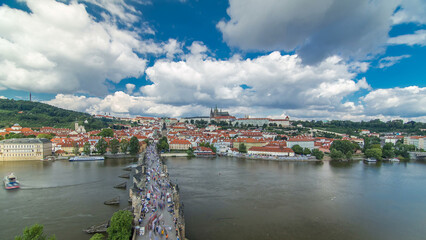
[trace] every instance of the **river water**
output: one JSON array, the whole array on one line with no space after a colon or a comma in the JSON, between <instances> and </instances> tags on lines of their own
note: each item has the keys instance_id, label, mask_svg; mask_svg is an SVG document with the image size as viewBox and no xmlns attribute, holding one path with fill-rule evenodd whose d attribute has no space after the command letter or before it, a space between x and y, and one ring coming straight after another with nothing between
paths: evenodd
<instances>
[{"instance_id":1,"label":"river water","mask_svg":"<svg viewBox=\"0 0 426 240\"><path fill-rule=\"evenodd\" d=\"M425 239L426 233L426 164L416 163L402 164L365 164L361 162L347 163L294 163L224 158L207 159L203 158L168 158L166 162L170 174L171 180L178 183L185 208L186 234L190 240L221 239L407 239ZM107 160L103 162L71 162L66 161L46 162L26 162L0 163L0 177L14 171L22 183L22 189L15 191L0 190L0 239L11 239L22 231L24 227L36 223L44 224L46 234L55 234L59 240L89 239L90 235L85 234L81 230L89 226L109 219L114 211L128 206L128 191L113 188L113 186L127 180L117 177L126 172L121 169L133 163L126 160ZM121 195L121 206L105 206L102 202Z\"/></svg>"},{"instance_id":2,"label":"river water","mask_svg":"<svg viewBox=\"0 0 426 240\"><path fill-rule=\"evenodd\" d=\"M120 159L111 160L88 162L75 162L61 161L51 162L33 161L0 163L0 175L2 179L7 173L14 172L21 184L21 189L5 191L2 186L0 190L0 239L5 240L12 239L21 232L24 227L37 223L43 224L47 235L55 234L58 240L63 240L89 239L91 236L81 231L92 225L101 223L109 219L115 211L128 206L128 191L114 188L112 187L129 179L118 178L120 174L129 173L121 169L132 164L130 160ZM105 206L103 202L120 195L120 206Z\"/></svg>"},{"instance_id":3,"label":"river water","mask_svg":"<svg viewBox=\"0 0 426 240\"><path fill-rule=\"evenodd\" d=\"M240 160L233 158L219 158L215 159L195 158L189 160L185 158L168 158L167 163L171 179L178 182L184 204L187 237L191 240L224 239L337 239L406 239L425 239L426 233L426 165L419 163L397 163L367 164L362 162L346 163L296 163L250 160Z\"/></svg>"}]
</instances>

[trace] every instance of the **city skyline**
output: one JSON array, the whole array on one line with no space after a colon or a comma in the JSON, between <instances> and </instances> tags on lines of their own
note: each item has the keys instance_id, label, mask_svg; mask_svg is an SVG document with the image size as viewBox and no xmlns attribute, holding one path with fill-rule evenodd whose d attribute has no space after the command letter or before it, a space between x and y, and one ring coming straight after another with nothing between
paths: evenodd
<instances>
[{"instance_id":1,"label":"city skyline","mask_svg":"<svg viewBox=\"0 0 426 240\"><path fill-rule=\"evenodd\" d=\"M63 108L96 114L110 113L116 116L160 116L181 117L209 115L210 108L216 105L233 116L249 115L255 117L290 117L294 119L342 120L397 119L426 121L426 71L422 64L426 58L426 3L419 0L399 1L359 1L355 2L325 1L310 2L304 1L247 1L239 0L202 2L190 0L130 1L83 0L79 1L27 0L2 3L0 10L0 98L28 99L30 91L33 99Z\"/></svg>"}]
</instances>

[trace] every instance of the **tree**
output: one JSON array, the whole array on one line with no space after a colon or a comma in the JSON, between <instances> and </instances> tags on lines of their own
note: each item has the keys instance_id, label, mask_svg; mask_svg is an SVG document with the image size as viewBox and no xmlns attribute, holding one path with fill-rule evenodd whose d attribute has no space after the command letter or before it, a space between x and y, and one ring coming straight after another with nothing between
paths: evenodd
<instances>
[{"instance_id":1,"label":"tree","mask_svg":"<svg viewBox=\"0 0 426 240\"><path fill-rule=\"evenodd\" d=\"M386 143L383 147L382 151L383 157L384 158L389 158L387 159L395 157L395 152L394 145L391 143Z\"/></svg>"},{"instance_id":2,"label":"tree","mask_svg":"<svg viewBox=\"0 0 426 240\"><path fill-rule=\"evenodd\" d=\"M10 132L12 133L6 134L5 138L8 139L21 138L25 138L25 136L23 134L19 133L18 134L16 133Z\"/></svg>"},{"instance_id":3,"label":"tree","mask_svg":"<svg viewBox=\"0 0 426 240\"><path fill-rule=\"evenodd\" d=\"M188 155L188 157L194 157L195 156L194 151L192 148L193 147L189 147L187 151L186 151Z\"/></svg>"},{"instance_id":4,"label":"tree","mask_svg":"<svg viewBox=\"0 0 426 240\"><path fill-rule=\"evenodd\" d=\"M312 155L316 157L316 159L321 160L323 159L324 155L325 154L321 151L317 149L313 149L312 154Z\"/></svg>"},{"instance_id":5,"label":"tree","mask_svg":"<svg viewBox=\"0 0 426 240\"><path fill-rule=\"evenodd\" d=\"M107 137L114 137L114 133L113 129L107 128L104 129L103 128L99 134L97 134L98 136Z\"/></svg>"},{"instance_id":6,"label":"tree","mask_svg":"<svg viewBox=\"0 0 426 240\"><path fill-rule=\"evenodd\" d=\"M244 143L240 143L239 146L238 151L241 153L247 153L247 148L245 144Z\"/></svg>"},{"instance_id":7,"label":"tree","mask_svg":"<svg viewBox=\"0 0 426 240\"><path fill-rule=\"evenodd\" d=\"M353 151L350 151L346 152L345 156L347 160L352 160L353 153L351 152Z\"/></svg>"},{"instance_id":8,"label":"tree","mask_svg":"<svg viewBox=\"0 0 426 240\"><path fill-rule=\"evenodd\" d=\"M100 139L99 139L95 147L98 153L102 155L105 154L106 150L107 150L108 144L105 140L106 139L102 138Z\"/></svg>"},{"instance_id":9,"label":"tree","mask_svg":"<svg viewBox=\"0 0 426 240\"><path fill-rule=\"evenodd\" d=\"M93 235L90 239L91 240L104 240L105 239L104 235L101 234L101 233L97 233Z\"/></svg>"},{"instance_id":10,"label":"tree","mask_svg":"<svg viewBox=\"0 0 426 240\"><path fill-rule=\"evenodd\" d=\"M76 141L73 145L73 154L75 155L79 155L80 151L79 153L79 146L77 142Z\"/></svg>"},{"instance_id":11,"label":"tree","mask_svg":"<svg viewBox=\"0 0 426 240\"><path fill-rule=\"evenodd\" d=\"M89 142L87 142L84 144L83 151L85 155L90 155L91 153L91 146Z\"/></svg>"},{"instance_id":12,"label":"tree","mask_svg":"<svg viewBox=\"0 0 426 240\"><path fill-rule=\"evenodd\" d=\"M341 159L345 158L345 156L341 151L334 149L333 148L330 152L330 156L332 160L343 160Z\"/></svg>"},{"instance_id":13,"label":"tree","mask_svg":"<svg viewBox=\"0 0 426 240\"><path fill-rule=\"evenodd\" d=\"M370 145L369 149L370 148L376 148L381 149L381 147L380 143L375 144Z\"/></svg>"},{"instance_id":14,"label":"tree","mask_svg":"<svg viewBox=\"0 0 426 240\"><path fill-rule=\"evenodd\" d=\"M167 137L163 136L165 137L162 137L159 141L157 145L157 150L161 152L163 151L167 151L169 150L169 146L168 142Z\"/></svg>"},{"instance_id":15,"label":"tree","mask_svg":"<svg viewBox=\"0 0 426 240\"><path fill-rule=\"evenodd\" d=\"M120 149L122 153L126 153L128 150L129 144L127 140L125 139L123 139L120 143Z\"/></svg>"},{"instance_id":16,"label":"tree","mask_svg":"<svg viewBox=\"0 0 426 240\"><path fill-rule=\"evenodd\" d=\"M140 146L139 144L139 140L134 136L130 139L129 146L129 150L130 154L134 155L139 153Z\"/></svg>"},{"instance_id":17,"label":"tree","mask_svg":"<svg viewBox=\"0 0 426 240\"><path fill-rule=\"evenodd\" d=\"M213 144L210 144L209 148L215 153L217 153L217 151L216 146L215 148Z\"/></svg>"},{"instance_id":18,"label":"tree","mask_svg":"<svg viewBox=\"0 0 426 240\"><path fill-rule=\"evenodd\" d=\"M379 138L375 136L370 136L372 137L364 137L364 151L372 147L371 146L371 145L378 144L380 144L380 138Z\"/></svg>"},{"instance_id":19,"label":"tree","mask_svg":"<svg viewBox=\"0 0 426 240\"><path fill-rule=\"evenodd\" d=\"M42 134L38 134L37 137L38 138L45 138L51 140L53 137L54 136L50 134L40 133Z\"/></svg>"},{"instance_id":20,"label":"tree","mask_svg":"<svg viewBox=\"0 0 426 240\"><path fill-rule=\"evenodd\" d=\"M56 238L54 235L48 238L46 236L43 231L44 230L44 226L39 224L34 224L33 226L27 227L23 230L23 235L17 236L13 239L18 240L47 240L45 239L52 240L56 240Z\"/></svg>"},{"instance_id":21,"label":"tree","mask_svg":"<svg viewBox=\"0 0 426 240\"><path fill-rule=\"evenodd\" d=\"M311 154L311 150L308 148L304 148L303 151L303 155L307 155Z\"/></svg>"},{"instance_id":22,"label":"tree","mask_svg":"<svg viewBox=\"0 0 426 240\"><path fill-rule=\"evenodd\" d=\"M115 212L111 218L110 222L110 226L107 228L108 238L110 240L128 240L131 236L132 224L133 216L131 212L123 210L118 210L120 211Z\"/></svg>"},{"instance_id":23,"label":"tree","mask_svg":"<svg viewBox=\"0 0 426 240\"><path fill-rule=\"evenodd\" d=\"M109 147L112 154L117 154L119 150L120 142L116 139L112 139L109 144Z\"/></svg>"},{"instance_id":24,"label":"tree","mask_svg":"<svg viewBox=\"0 0 426 240\"><path fill-rule=\"evenodd\" d=\"M397 142L396 146L395 147L395 153L398 157L402 157L407 160L411 159L410 158L409 153L409 151L413 151L415 150L415 146L413 145L407 145L400 142Z\"/></svg>"},{"instance_id":25,"label":"tree","mask_svg":"<svg viewBox=\"0 0 426 240\"><path fill-rule=\"evenodd\" d=\"M382 150L379 148L372 148L365 150L365 153L364 153L367 158L374 158L378 160L381 160L382 158Z\"/></svg>"},{"instance_id":26,"label":"tree","mask_svg":"<svg viewBox=\"0 0 426 240\"><path fill-rule=\"evenodd\" d=\"M330 147L330 149L335 149L342 152L342 153L346 153L350 151L352 154L356 148L355 144L347 140L335 140Z\"/></svg>"},{"instance_id":27,"label":"tree","mask_svg":"<svg viewBox=\"0 0 426 240\"><path fill-rule=\"evenodd\" d=\"M292 147L291 149L297 154L303 154L303 148L299 145L297 144L293 146Z\"/></svg>"}]
</instances>

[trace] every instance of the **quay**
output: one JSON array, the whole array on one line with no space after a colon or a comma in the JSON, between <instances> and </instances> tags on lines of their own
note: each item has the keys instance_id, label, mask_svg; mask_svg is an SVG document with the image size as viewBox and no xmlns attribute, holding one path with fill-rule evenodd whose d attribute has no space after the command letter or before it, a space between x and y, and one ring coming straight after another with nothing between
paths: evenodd
<instances>
[{"instance_id":1,"label":"quay","mask_svg":"<svg viewBox=\"0 0 426 240\"><path fill-rule=\"evenodd\" d=\"M181 240L185 239L185 226L183 214L183 207L180 203L179 192L179 187L171 182L167 170L167 166L163 164L157 151L155 143L151 143L147 148L144 154L141 155L138 161L138 166L134 169L133 180L133 185L129 191L134 217L133 225L135 230L132 239L135 240L167 239L176 240Z\"/></svg>"}]
</instances>

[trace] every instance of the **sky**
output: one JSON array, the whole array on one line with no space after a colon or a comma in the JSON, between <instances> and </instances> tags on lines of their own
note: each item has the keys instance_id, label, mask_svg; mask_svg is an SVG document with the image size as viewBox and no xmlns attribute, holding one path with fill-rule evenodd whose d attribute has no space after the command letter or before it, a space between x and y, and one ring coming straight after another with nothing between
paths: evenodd
<instances>
[{"instance_id":1,"label":"sky","mask_svg":"<svg viewBox=\"0 0 426 240\"><path fill-rule=\"evenodd\" d=\"M108 114L116 116L160 116L179 117L208 115L211 107L217 106L235 116L266 117L279 118L288 116L292 119L339 120L402 119L426 122L426 1L422 0L229 0L0 0L0 98L27 100L31 91L33 101L39 101L63 108L95 114Z\"/></svg>"}]
</instances>

